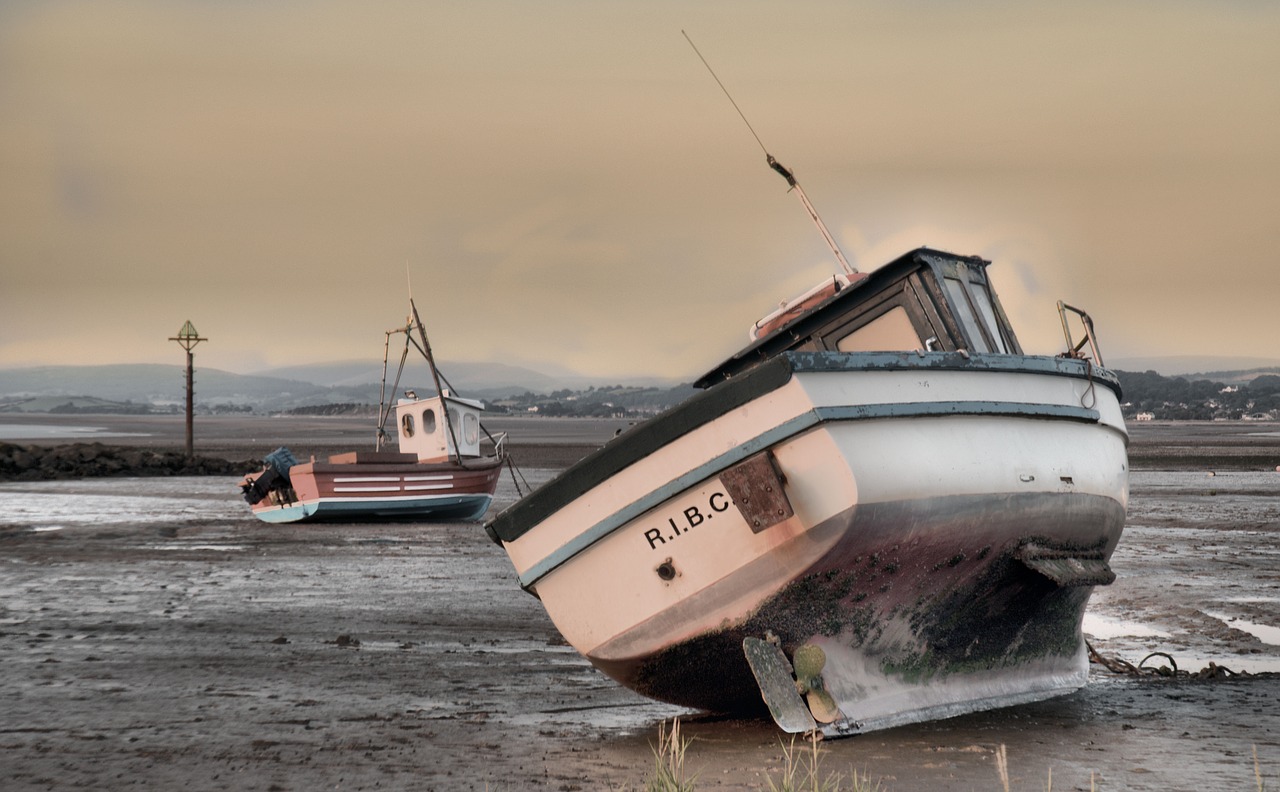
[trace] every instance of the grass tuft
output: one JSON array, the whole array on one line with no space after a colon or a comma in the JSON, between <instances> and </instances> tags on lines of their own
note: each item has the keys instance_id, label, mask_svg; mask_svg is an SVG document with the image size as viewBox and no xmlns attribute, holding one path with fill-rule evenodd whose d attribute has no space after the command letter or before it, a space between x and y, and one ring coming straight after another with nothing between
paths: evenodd
<instances>
[{"instance_id":1,"label":"grass tuft","mask_svg":"<svg viewBox=\"0 0 1280 792\"><path fill-rule=\"evenodd\" d=\"M1252 746L1253 750L1253 755L1255 776L1258 792L1264 792L1264 784L1261 772L1256 743Z\"/></svg>"},{"instance_id":2,"label":"grass tuft","mask_svg":"<svg viewBox=\"0 0 1280 792\"><path fill-rule=\"evenodd\" d=\"M658 743L653 749L655 765L653 775L646 779L644 788L645 792L694 792L696 776L687 778L685 767L686 752L692 740L685 740L681 735L679 718L674 718L669 732L665 729L665 723L660 725Z\"/></svg>"},{"instance_id":3,"label":"grass tuft","mask_svg":"<svg viewBox=\"0 0 1280 792\"><path fill-rule=\"evenodd\" d=\"M855 769L846 785L843 776L838 773L823 775L820 768L823 756L818 746L819 738L817 731L809 734L809 749L797 749L794 736L790 745L783 745L783 765L776 780L771 774L767 778L771 792L880 792L879 780L872 784L866 775L859 775Z\"/></svg>"},{"instance_id":4,"label":"grass tuft","mask_svg":"<svg viewBox=\"0 0 1280 792\"><path fill-rule=\"evenodd\" d=\"M881 780L872 781L868 775L853 771L848 780L838 773L823 774L821 767L824 752L819 749L820 735L817 731L809 733L807 746L798 746L794 735L789 744L782 744L783 760L781 769L765 772L770 792L883 792ZM685 767L687 751L692 741L681 736L679 718L674 718L669 732L664 723L660 725L658 745L652 747L654 758L654 772L644 783L644 792L696 792L696 776L688 776ZM1006 792L1012 792L1006 745L1000 744L993 754L1001 788ZM1256 745L1253 745L1253 763L1257 792L1267 792ZM1050 767L1046 784L1046 792L1053 792L1053 775ZM1090 772L1089 790L1097 791L1097 777Z\"/></svg>"},{"instance_id":5,"label":"grass tuft","mask_svg":"<svg viewBox=\"0 0 1280 792\"><path fill-rule=\"evenodd\" d=\"M1004 792L1010 792L1010 781L1008 772L1007 753L1006 745L1002 743L995 752L995 761L997 770Z\"/></svg>"}]
</instances>

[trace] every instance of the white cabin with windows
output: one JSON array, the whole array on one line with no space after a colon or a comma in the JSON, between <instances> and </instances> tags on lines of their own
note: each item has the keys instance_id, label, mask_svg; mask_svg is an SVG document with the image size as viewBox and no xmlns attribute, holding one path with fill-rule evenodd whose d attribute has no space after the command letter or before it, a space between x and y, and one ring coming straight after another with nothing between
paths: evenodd
<instances>
[{"instance_id":1,"label":"white cabin with windows","mask_svg":"<svg viewBox=\"0 0 1280 792\"><path fill-rule=\"evenodd\" d=\"M703 389L746 371L784 351L852 353L871 352L952 352L1019 355L1023 354L1005 314L986 276L988 261L920 247L874 272L832 277L773 312L749 329L754 342L693 384Z\"/></svg>"},{"instance_id":2,"label":"white cabin with windows","mask_svg":"<svg viewBox=\"0 0 1280 792\"><path fill-rule=\"evenodd\" d=\"M400 452L416 454L420 462L443 462L457 455L464 458L480 456L480 413L484 410L482 402L451 396L446 389L443 395L425 399L403 398L397 404L398 441ZM449 411L447 422L442 412L443 403Z\"/></svg>"}]
</instances>

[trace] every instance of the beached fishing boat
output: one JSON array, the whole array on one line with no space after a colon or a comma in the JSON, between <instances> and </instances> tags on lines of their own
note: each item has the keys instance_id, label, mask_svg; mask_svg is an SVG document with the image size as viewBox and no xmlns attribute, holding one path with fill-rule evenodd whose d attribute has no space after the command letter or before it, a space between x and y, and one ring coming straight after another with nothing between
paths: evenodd
<instances>
[{"instance_id":1,"label":"beached fishing boat","mask_svg":"<svg viewBox=\"0 0 1280 792\"><path fill-rule=\"evenodd\" d=\"M704 392L616 439L488 522L487 531L507 551L523 588L538 597L567 641L606 674L645 696L715 712L767 708L784 730L847 734L1052 697L1083 686L1088 662L1080 625L1092 588L1115 579L1107 563L1120 537L1127 507L1127 440L1116 377L1100 365L1091 320L1081 311L1058 303L1069 350L1060 356L1024 355L981 260L921 247L869 274L849 273L816 302L809 293L752 343L698 381ZM1077 315L1084 336L1071 342Z\"/></svg>"},{"instance_id":2,"label":"beached fishing boat","mask_svg":"<svg viewBox=\"0 0 1280 792\"><path fill-rule=\"evenodd\" d=\"M386 383L387 357L384 351L382 395L374 450L349 452L300 463L287 448L280 448L265 457L262 471L244 477L240 485L245 500L250 504L254 515L265 522L286 523L307 521L478 520L488 511L506 458L505 435L489 436L480 423L483 403L453 395L442 384L425 332L411 299L411 315L405 327L387 332L387 352L392 334L405 334L405 346L391 391L397 392L410 344L419 348L429 365L438 395L420 399L412 390L389 405ZM385 428L394 408L399 452L383 450ZM421 343L413 338L416 330Z\"/></svg>"},{"instance_id":3,"label":"beached fishing boat","mask_svg":"<svg viewBox=\"0 0 1280 792\"><path fill-rule=\"evenodd\" d=\"M1089 315L1058 302L1067 348L1061 356L1025 356L987 274L988 261L920 247L867 275L852 268L791 171L776 160L751 128L767 160L801 202L843 270L754 324L750 345L696 382L705 392L624 434L494 518L485 529L506 550L525 589L539 598L564 637L599 669L635 691L676 704L724 712L766 707L785 730L847 734L1047 698L1077 689L1086 682L1088 658L1080 627L1092 588L1115 579L1107 563L1121 535L1128 499L1127 432L1120 412L1118 379L1102 367ZM1068 313L1077 318L1082 337L1074 343ZM747 118L711 71L749 129Z\"/></svg>"},{"instance_id":4,"label":"beached fishing boat","mask_svg":"<svg viewBox=\"0 0 1280 792\"><path fill-rule=\"evenodd\" d=\"M987 273L989 261L920 247L868 274L852 268L791 172L765 150L767 164L787 180L843 270L754 324L749 345L696 382L704 392L620 436L492 519L485 529L507 552L523 588L539 598L565 639L607 675L640 693L676 704L715 711L766 709L783 730L844 735L1048 698L1076 690L1087 681L1088 655L1080 627L1092 588L1115 580L1108 561L1122 533L1128 498L1127 436L1116 375L1103 368L1090 317L1075 307L1057 303L1067 348L1058 356L1025 355Z\"/></svg>"}]
</instances>

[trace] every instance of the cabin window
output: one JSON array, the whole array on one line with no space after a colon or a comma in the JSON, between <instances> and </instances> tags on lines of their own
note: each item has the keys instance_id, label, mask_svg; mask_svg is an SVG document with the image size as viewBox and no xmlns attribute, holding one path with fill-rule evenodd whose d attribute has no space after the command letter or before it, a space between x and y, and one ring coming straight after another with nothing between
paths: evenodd
<instances>
[{"instance_id":1,"label":"cabin window","mask_svg":"<svg viewBox=\"0 0 1280 792\"><path fill-rule=\"evenodd\" d=\"M992 344L995 344L995 352L1007 352L996 319L996 312L982 284L956 278L942 278L947 288L947 296L951 298L951 305L955 308L956 318L964 328L974 352L992 352ZM978 306L978 312L974 312L974 306Z\"/></svg>"},{"instance_id":2,"label":"cabin window","mask_svg":"<svg viewBox=\"0 0 1280 792\"><path fill-rule=\"evenodd\" d=\"M433 409L428 409L423 412L423 429L426 434L434 434L436 430L436 417Z\"/></svg>"},{"instance_id":3,"label":"cabin window","mask_svg":"<svg viewBox=\"0 0 1280 792\"><path fill-rule=\"evenodd\" d=\"M403 436L408 437L413 437L415 430L414 416L412 414L406 413L401 418Z\"/></svg>"},{"instance_id":4,"label":"cabin window","mask_svg":"<svg viewBox=\"0 0 1280 792\"><path fill-rule=\"evenodd\" d=\"M910 317L904 307L898 305L854 331L840 338L835 346L841 352L889 351L918 349L922 346Z\"/></svg>"},{"instance_id":5,"label":"cabin window","mask_svg":"<svg viewBox=\"0 0 1280 792\"><path fill-rule=\"evenodd\" d=\"M999 353L1008 353L999 329L999 324L987 289L981 284L969 282L969 291L975 302L984 320Z\"/></svg>"},{"instance_id":6,"label":"cabin window","mask_svg":"<svg viewBox=\"0 0 1280 792\"><path fill-rule=\"evenodd\" d=\"M469 445L476 445L479 441L479 424L477 415L469 413L464 415L463 426L464 442Z\"/></svg>"}]
</instances>

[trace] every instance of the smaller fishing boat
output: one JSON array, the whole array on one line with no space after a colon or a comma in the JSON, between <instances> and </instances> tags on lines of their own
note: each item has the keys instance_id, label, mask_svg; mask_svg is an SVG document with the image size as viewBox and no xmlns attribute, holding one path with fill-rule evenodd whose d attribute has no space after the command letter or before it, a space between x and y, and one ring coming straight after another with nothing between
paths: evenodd
<instances>
[{"instance_id":1,"label":"smaller fishing boat","mask_svg":"<svg viewBox=\"0 0 1280 792\"><path fill-rule=\"evenodd\" d=\"M239 487L257 519L272 523L320 521L479 520L489 509L506 456L505 434L489 435L480 423L483 403L453 395L442 383L424 329L411 298L411 315L405 327L387 332L386 352L393 334L405 334L405 344L391 392L396 393L410 346L415 346L428 361L437 395L421 399L410 389L392 405L388 401L386 383L387 357L384 351L383 380L375 448L371 451L353 451L300 463L289 449L282 446L264 458L262 471L245 476ZM398 451L383 450L387 423L394 410L398 436Z\"/></svg>"}]
</instances>

